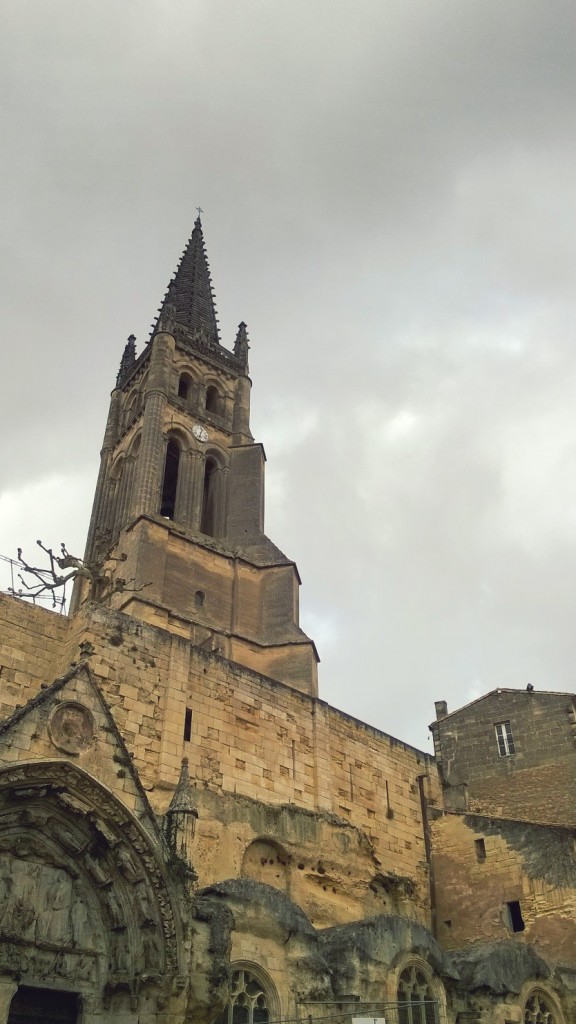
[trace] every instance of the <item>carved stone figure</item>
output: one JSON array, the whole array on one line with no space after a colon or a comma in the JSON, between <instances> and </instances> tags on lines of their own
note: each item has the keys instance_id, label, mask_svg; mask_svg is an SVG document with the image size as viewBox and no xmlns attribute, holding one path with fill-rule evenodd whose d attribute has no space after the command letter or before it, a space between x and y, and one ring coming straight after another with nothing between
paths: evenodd
<instances>
[{"instance_id":1,"label":"carved stone figure","mask_svg":"<svg viewBox=\"0 0 576 1024\"><path fill-rule=\"evenodd\" d=\"M11 868L11 858L9 854L5 852L0 852L0 922L2 918L2 910L9 895L11 884L11 879L12 875Z\"/></svg>"},{"instance_id":2,"label":"carved stone figure","mask_svg":"<svg viewBox=\"0 0 576 1024\"><path fill-rule=\"evenodd\" d=\"M68 828L62 824L59 820L54 818L49 822L49 831L56 840L63 845L66 850L74 855L79 854L86 844L86 840L76 835Z\"/></svg>"},{"instance_id":3,"label":"carved stone figure","mask_svg":"<svg viewBox=\"0 0 576 1024\"><path fill-rule=\"evenodd\" d=\"M48 941L60 944L67 944L71 940L70 917L71 891L70 878L62 871L50 871L50 875L45 868L43 882L41 886L41 909L38 922L39 934Z\"/></svg>"},{"instance_id":4,"label":"carved stone figure","mask_svg":"<svg viewBox=\"0 0 576 1024\"><path fill-rule=\"evenodd\" d=\"M92 876L98 885L105 885L111 882L110 875L104 863L92 854L86 854L86 865Z\"/></svg>"},{"instance_id":5,"label":"carved stone figure","mask_svg":"<svg viewBox=\"0 0 576 1024\"><path fill-rule=\"evenodd\" d=\"M4 861L1 884L4 892L4 898L0 906L0 929L3 933L31 940L34 940L36 919L36 902L39 871L39 866L16 860L10 861L4 853Z\"/></svg>"},{"instance_id":6,"label":"carved stone figure","mask_svg":"<svg viewBox=\"0 0 576 1024\"><path fill-rule=\"evenodd\" d=\"M93 961L87 956L82 956L77 959L73 972L75 979L82 981L87 981L92 980L93 972Z\"/></svg>"},{"instance_id":7,"label":"carved stone figure","mask_svg":"<svg viewBox=\"0 0 576 1024\"><path fill-rule=\"evenodd\" d=\"M125 917L117 897L113 889L110 889L106 894L105 899L110 915L112 922L112 927L115 929L120 929L125 927L126 923Z\"/></svg>"},{"instance_id":8,"label":"carved stone figure","mask_svg":"<svg viewBox=\"0 0 576 1024\"><path fill-rule=\"evenodd\" d=\"M113 969L119 973L127 973L130 969L130 954L127 940L127 936L125 932L115 932L112 936Z\"/></svg>"},{"instance_id":9,"label":"carved stone figure","mask_svg":"<svg viewBox=\"0 0 576 1024\"><path fill-rule=\"evenodd\" d=\"M138 912L141 924L153 923L155 920L155 916L147 889L145 883L140 883L135 889Z\"/></svg>"},{"instance_id":10,"label":"carved stone figure","mask_svg":"<svg viewBox=\"0 0 576 1024\"><path fill-rule=\"evenodd\" d=\"M143 952L144 966L145 970L157 970L160 968L161 954L161 949L158 936L154 928L143 932Z\"/></svg>"},{"instance_id":11,"label":"carved stone figure","mask_svg":"<svg viewBox=\"0 0 576 1024\"><path fill-rule=\"evenodd\" d=\"M115 851L115 860L121 872L130 883L137 881L141 876L129 852L125 846L119 845Z\"/></svg>"},{"instance_id":12,"label":"carved stone figure","mask_svg":"<svg viewBox=\"0 0 576 1024\"><path fill-rule=\"evenodd\" d=\"M72 935L74 946L86 948L93 943L92 930L90 927L88 912L81 892L76 888L74 892L71 914Z\"/></svg>"}]
</instances>

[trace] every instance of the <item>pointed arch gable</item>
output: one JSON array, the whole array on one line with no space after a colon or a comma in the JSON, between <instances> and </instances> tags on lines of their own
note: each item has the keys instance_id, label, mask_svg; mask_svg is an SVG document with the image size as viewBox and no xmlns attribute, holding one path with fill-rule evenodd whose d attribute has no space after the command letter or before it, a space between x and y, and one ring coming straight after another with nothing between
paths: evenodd
<instances>
[{"instance_id":1,"label":"pointed arch gable","mask_svg":"<svg viewBox=\"0 0 576 1024\"><path fill-rule=\"evenodd\" d=\"M0 886L9 873L17 882L8 893L8 909L0 919L0 931L4 938L2 956L10 956L11 943L30 942L55 973L63 956L76 979L88 985L106 985L109 991L123 987L131 976L141 975L149 983L163 988L182 971L182 943L180 922L176 910L178 895L174 892L166 871L161 840L147 832L134 815L112 792L77 765L63 760L21 762L0 770ZM82 942L81 933L90 929L90 942ZM27 902L38 908L35 915L25 910Z\"/></svg>"},{"instance_id":2,"label":"pointed arch gable","mask_svg":"<svg viewBox=\"0 0 576 1024\"><path fill-rule=\"evenodd\" d=\"M57 750L60 757L67 756L84 769L85 774L99 784L105 792L111 792L118 782L118 765L124 765L120 792L139 822L147 831L155 845L162 844L162 836L154 814L123 737L119 730L109 705L103 697L88 662L83 660L61 677L35 695L26 704L0 723L0 765L15 767L15 761L51 763ZM68 704L82 710L93 723L89 742L83 742L87 737L76 737L80 745L69 734L67 741L61 734L55 719ZM35 738L33 744L29 740L30 734Z\"/></svg>"}]
</instances>

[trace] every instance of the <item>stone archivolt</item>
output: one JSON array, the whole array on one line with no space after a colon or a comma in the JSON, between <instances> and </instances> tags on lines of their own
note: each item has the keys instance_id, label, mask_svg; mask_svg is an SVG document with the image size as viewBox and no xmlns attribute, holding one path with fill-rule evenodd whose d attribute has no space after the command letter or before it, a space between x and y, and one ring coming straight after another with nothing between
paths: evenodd
<instances>
[{"instance_id":1,"label":"stone archivolt","mask_svg":"<svg viewBox=\"0 0 576 1024\"><path fill-rule=\"evenodd\" d=\"M55 761L23 764L0 772L0 886L3 896L0 914L0 965L6 974L15 971L29 983L48 983L86 993L128 991L136 998L144 986L167 996L181 971L176 916L161 857L162 852L128 810L111 794L75 765Z\"/></svg>"}]
</instances>

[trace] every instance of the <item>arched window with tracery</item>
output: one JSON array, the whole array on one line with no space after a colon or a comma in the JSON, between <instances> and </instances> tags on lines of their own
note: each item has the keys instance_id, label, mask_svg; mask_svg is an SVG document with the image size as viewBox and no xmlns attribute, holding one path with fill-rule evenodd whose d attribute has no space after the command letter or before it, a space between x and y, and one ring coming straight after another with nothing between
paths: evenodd
<instances>
[{"instance_id":1,"label":"arched window with tracery","mask_svg":"<svg viewBox=\"0 0 576 1024\"><path fill-rule=\"evenodd\" d=\"M398 1016L399 1024L437 1024L438 1017L436 1000L431 985L430 980L418 964L410 964L403 969L399 977L397 997L398 1003Z\"/></svg>"},{"instance_id":2,"label":"arched window with tracery","mask_svg":"<svg viewBox=\"0 0 576 1024\"><path fill-rule=\"evenodd\" d=\"M524 1013L524 1024L558 1024L557 1019L551 1004L541 992L533 992L526 1001Z\"/></svg>"},{"instance_id":3,"label":"arched window with tracery","mask_svg":"<svg viewBox=\"0 0 576 1024\"><path fill-rule=\"evenodd\" d=\"M252 971L243 967L239 967L232 972L229 1003L220 1016L216 1024L264 1024L273 1019L274 1013L273 1005L274 1001L270 988Z\"/></svg>"}]
</instances>

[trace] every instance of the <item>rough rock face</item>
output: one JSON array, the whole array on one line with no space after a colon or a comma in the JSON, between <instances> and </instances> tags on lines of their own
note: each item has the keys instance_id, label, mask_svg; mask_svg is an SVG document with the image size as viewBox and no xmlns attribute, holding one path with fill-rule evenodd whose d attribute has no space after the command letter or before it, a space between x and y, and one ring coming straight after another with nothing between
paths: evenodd
<instances>
[{"instance_id":1,"label":"rough rock face","mask_svg":"<svg viewBox=\"0 0 576 1024\"><path fill-rule=\"evenodd\" d=\"M458 987L465 991L472 992L481 989L487 990L496 995L519 994L526 981L530 979L547 979L551 973L545 962L528 946L510 940L492 943L480 943L446 955L450 966L453 978L459 978Z\"/></svg>"},{"instance_id":2,"label":"rough rock face","mask_svg":"<svg viewBox=\"0 0 576 1024\"><path fill-rule=\"evenodd\" d=\"M191 967L190 975L193 982L190 987L186 1009L186 1020L193 1021L197 1024L208 1024L224 1009L229 995L229 969L231 941L230 937L234 922L231 912L225 905L218 901L199 895L194 900L191 929L193 936Z\"/></svg>"},{"instance_id":3,"label":"rough rock face","mask_svg":"<svg viewBox=\"0 0 576 1024\"><path fill-rule=\"evenodd\" d=\"M350 924L333 927L319 933L320 948L333 973L333 993L335 998L353 995L369 1000L381 998L383 976L403 952L410 952L425 959L437 974L449 975L451 971L445 956L429 931L413 920L392 915L380 915Z\"/></svg>"},{"instance_id":4,"label":"rough rock face","mask_svg":"<svg viewBox=\"0 0 576 1024\"><path fill-rule=\"evenodd\" d=\"M283 893L272 886L250 879L231 879L205 888L200 895L213 898L220 897L234 905L235 909L234 916L236 929L241 928L248 923L264 936L272 933L285 942L294 935L307 936L312 942L317 940L316 932L304 912Z\"/></svg>"},{"instance_id":5,"label":"rough rock face","mask_svg":"<svg viewBox=\"0 0 576 1024\"><path fill-rule=\"evenodd\" d=\"M286 978L291 980L293 996L300 1000L328 999L332 997L331 972L322 952L318 934L302 910L283 893L271 886L251 879L231 879L206 888L199 893L200 902L216 906L220 903L233 914L233 928L235 932L256 936L263 948L274 948L277 954L281 952L283 972Z\"/></svg>"}]
</instances>

